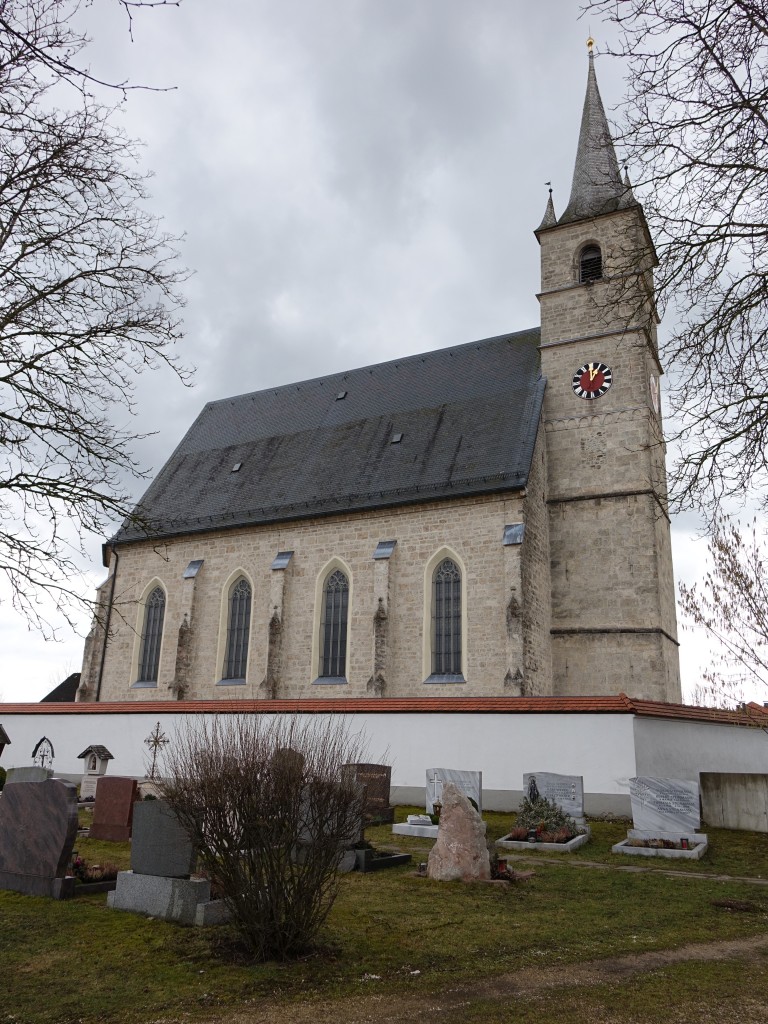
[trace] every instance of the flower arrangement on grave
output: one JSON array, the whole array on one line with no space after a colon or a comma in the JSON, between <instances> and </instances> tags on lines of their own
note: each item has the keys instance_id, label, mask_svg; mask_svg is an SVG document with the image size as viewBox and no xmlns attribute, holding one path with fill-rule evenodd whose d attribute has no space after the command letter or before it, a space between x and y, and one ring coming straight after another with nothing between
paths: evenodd
<instances>
[{"instance_id":1,"label":"flower arrangement on grave","mask_svg":"<svg viewBox=\"0 0 768 1024\"><path fill-rule=\"evenodd\" d=\"M540 794L534 780L531 780L528 793L523 799L520 809L517 814L516 827L511 830L507 838L511 840L528 840L532 842L553 843L565 843L583 832L572 818L565 813L559 805Z\"/></svg>"},{"instance_id":2,"label":"flower arrangement on grave","mask_svg":"<svg viewBox=\"0 0 768 1024\"><path fill-rule=\"evenodd\" d=\"M99 865L92 865L76 853L74 853L71 865L71 873L78 883L85 884L110 881L116 880L119 869L116 864L109 862Z\"/></svg>"}]
</instances>

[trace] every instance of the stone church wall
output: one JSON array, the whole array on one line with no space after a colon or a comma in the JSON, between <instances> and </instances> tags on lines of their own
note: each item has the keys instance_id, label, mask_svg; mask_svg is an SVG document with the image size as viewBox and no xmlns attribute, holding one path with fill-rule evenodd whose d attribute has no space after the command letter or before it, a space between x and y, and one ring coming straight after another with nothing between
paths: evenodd
<instances>
[{"instance_id":1,"label":"stone church wall","mask_svg":"<svg viewBox=\"0 0 768 1024\"><path fill-rule=\"evenodd\" d=\"M101 701L163 699L176 696L192 699L230 699L270 697L301 698L369 697L377 694L371 684L379 670L384 680L377 693L387 697L503 695L505 675L537 652L535 674L547 693L548 644L543 577L538 596L532 592L536 639L524 655L522 632L512 639L507 629L507 578L521 578L521 551L531 551L529 562L546 560L533 523L522 546L503 547L504 525L523 521L523 494L509 493L282 524L203 533L153 543L143 542L119 546L115 601L100 697ZM431 593L430 563L442 550L457 560L463 570L465 625L464 683L425 683L429 664L429 614L424 612ZM333 559L350 577L347 683L318 683L319 595ZM228 587L240 572L252 582L253 600L246 684L221 684ZM141 601L158 582L167 595L157 688L135 688L143 613ZM379 540L398 540L385 571L372 556ZM286 570L269 568L278 551L295 552ZM205 560L195 580L183 580L184 569L194 559ZM95 696L97 664L84 681L91 701ZM380 628L382 603L386 612L385 628Z\"/></svg>"}]
</instances>

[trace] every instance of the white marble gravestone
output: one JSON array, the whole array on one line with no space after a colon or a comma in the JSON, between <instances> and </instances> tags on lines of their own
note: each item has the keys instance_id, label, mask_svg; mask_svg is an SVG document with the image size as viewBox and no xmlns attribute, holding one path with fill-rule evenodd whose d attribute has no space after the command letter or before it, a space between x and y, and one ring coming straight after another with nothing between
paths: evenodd
<instances>
[{"instance_id":1,"label":"white marble gravestone","mask_svg":"<svg viewBox=\"0 0 768 1024\"><path fill-rule=\"evenodd\" d=\"M694 833L700 825L699 787L697 782L687 780L663 779L644 777L637 777L629 780L630 793L633 822L636 830L647 832L658 832L687 834Z\"/></svg>"},{"instance_id":2,"label":"white marble gravestone","mask_svg":"<svg viewBox=\"0 0 768 1024\"><path fill-rule=\"evenodd\" d=\"M427 770L426 777L426 814L433 814L434 803L442 800L442 791L444 783L451 783L456 786L459 791L477 803L478 811L482 814L482 772L442 768L432 768Z\"/></svg>"},{"instance_id":3,"label":"white marble gravestone","mask_svg":"<svg viewBox=\"0 0 768 1024\"><path fill-rule=\"evenodd\" d=\"M540 795L560 807L563 812L580 824L584 822L584 800L583 777L544 772L525 773L523 777L523 787L524 795L528 794L531 779L535 779L536 785Z\"/></svg>"}]
</instances>

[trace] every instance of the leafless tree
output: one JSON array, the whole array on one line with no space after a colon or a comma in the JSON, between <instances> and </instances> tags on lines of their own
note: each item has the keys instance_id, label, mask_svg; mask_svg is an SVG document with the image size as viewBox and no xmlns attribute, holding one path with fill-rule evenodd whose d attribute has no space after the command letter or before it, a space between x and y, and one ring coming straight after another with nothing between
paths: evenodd
<instances>
[{"instance_id":1,"label":"leafless tree","mask_svg":"<svg viewBox=\"0 0 768 1024\"><path fill-rule=\"evenodd\" d=\"M126 427L136 375L162 363L180 371L173 348L180 335L178 286L185 276L178 263L175 242L143 206L147 197L134 146L113 124L113 109L91 95L98 82L77 64L87 41L75 26L79 0L0 0L0 575L8 581L14 605L45 630L47 625L39 600L47 593L66 614L84 537L131 513L123 482L137 470L129 448L137 433ZM122 7L153 6L123 2Z\"/></svg>"},{"instance_id":2,"label":"leafless tree","mask_svg":"<svg viewBox=\"0 0 768 1024\"><path fill-rule=\"evenodd\" d=\"M334 716L325 720L234 714L188 724L160 754L161 792L189 833L205 868L220 886L231 907L237 928L256 957L287 959L308 950L330 910L339 889L337 869L343 849L359 838L362 819L362 792L343 765L362 760L363 746L360 736L352 736L345 721Z\"/></svg>"},{"instance_id":3,"label":"leafless tree","mask_svg":"<svg viewBox=\"0 0 768 1024\"><path fill-rule=\"evenodd\" d=\"M758 0L587 0L584 13L601 16L618 28L618 44L606 51L625 58L630 71L617 140L627 157L655 239L660 262L657 283L661 305L673 311L677 328L662 352L673 379L669 389L682 454L672 472L672 495L675 506L694 505L713 516L724 498L756 491L764 503L768 476L768 137L768 7Z\"/></svg>"},{"instance_id":4,"label":"leafless tree","mask_svg":"<svg viewBox=\"0 0 768 1024\"><path fill-rule=\"evenodd\" d=\"M768 686L768 565L756 522L745 539L738 524L718 517L714 522L708 545L710 568L702 584L680 586L681 610L697 626L701 627L719 644L721 652L703 673L703 683L694 695L695 700L718 706L732 706L742 701L745 686Z\"/></svg>"}]
</instances>

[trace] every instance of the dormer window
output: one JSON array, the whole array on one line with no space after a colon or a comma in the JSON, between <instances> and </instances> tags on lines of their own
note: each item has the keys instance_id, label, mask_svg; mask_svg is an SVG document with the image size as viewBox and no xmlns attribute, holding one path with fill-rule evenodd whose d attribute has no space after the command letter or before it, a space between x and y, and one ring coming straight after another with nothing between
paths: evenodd
<instances>
[{"instance_id":1,"label":"dormer window","mask_svg":"<svg viewBox=\"0 0 768 1024\"><path fill-rule=\"evenodd\" d=\"M595 245L588 245L581 253L579 264L579 283L586 283L601 279L603 276L602 257L601 249Z\"/></svg>"}]
</instances>

